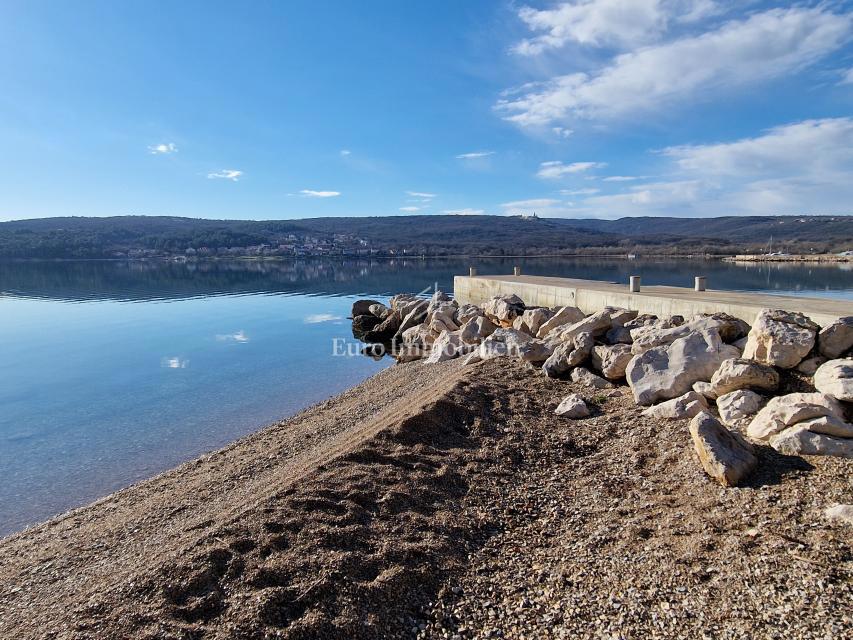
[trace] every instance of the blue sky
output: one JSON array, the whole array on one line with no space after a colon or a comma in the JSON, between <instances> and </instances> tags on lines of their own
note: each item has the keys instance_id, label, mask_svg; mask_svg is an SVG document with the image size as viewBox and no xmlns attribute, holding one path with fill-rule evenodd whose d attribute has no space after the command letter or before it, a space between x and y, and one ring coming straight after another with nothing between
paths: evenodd
<instances>
[{"instance_id":1,"label":"blue sky","mask_svg":"<svg viewBox=\"0 0 853 640\"><path fill-rule=\"evenodd\" d=\"M5 0L0 13L0 220L63 215L173 215L218 218L280 218L451 213L537 214L566 217L853 213L853 3L831 1L796 3L696 0L577 0L573 2L251 2L56 2Z\"/></svg>"}]
</instances>

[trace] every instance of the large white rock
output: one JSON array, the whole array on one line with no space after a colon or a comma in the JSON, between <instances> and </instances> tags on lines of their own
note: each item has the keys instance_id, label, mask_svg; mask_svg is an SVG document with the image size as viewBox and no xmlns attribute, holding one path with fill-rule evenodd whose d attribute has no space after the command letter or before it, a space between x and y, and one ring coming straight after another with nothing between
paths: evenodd
<instances>
[{"instance_id":1,"label":"large white rock","mask_svg":"<svg viewBox=\"0 0 853 640\"><path fill-rule=\"evenodd\" d=\"M853 316L841 317L833 323L823 328L818 335L818 348L821 354L830 359L837 358L845 352L853 347Z\"/></svg>"},{"instance_id":2,"label":"large white rock","mask_svg":"<svg viewBox=\"0 0 853 640\"><path fill-rule=\"evenodd\" d=\"M818 326L803 314L781 310L763 309L759 313L748 335L743 357L781 368L794 368L811 351L815 343Z\"/></svg>"},{"instance_id":3,"label":"large white rock","mask_svg":"<svg viewBox=\"0 0 853 640\"><path fill-rule=\"evenodd\" d=\"M593 347L591 358L593 368L601 372L604 377L611 380L619 379L624 377L626 368L633 356L630 346L625 344L610 345L600 345Z\"/></svg>"},{"instance_id":4,"label":"large white rock","mask_svg":"<svg viewBox=\"0 0 853 640\"><path fill-rule=\"evenodd\" d=\"M462 326L471 320L484 315L482 309L472 304L466 304L459 307L454 317L456 323L460 326Z\"/></svg>"},{"instance_id":5,"label":"large white rock","mask_svg":"<svg viewBox=\"0 0 853 640\"><path fill-rule=\"evenodd\" d=\"M720 329L729 327L730 323L727 319L718 318L713 316L699 316L685 323L673 326L653 324L639 327L631 330L632 344L632 350L634 354L641 354L652 348L669 344L694 332L714 329L719 333Z\"/></svg>"},{"instance_id":6,"label":"large white rock","mask_svg":"<svg viewBox=\"0 0 853 640\"><path fill-rule=\"evenodd\" d=\"M824 434L811 431L805 426L798 424L772 436L769 440L770 446L781 453L788 455L825 455L848 458L853 458L853 439L845 438L838 438Z\"/></svg>"},{"instance_id":7,"label":"large white rock","mask_svg":"<svg viewBox=\"0 0 853 640\"><path fill-rule=\"evenodd\" d=\"M728 427L742 429L747 428L754 416L762 407L766 401L763 397L753 391L741 389L724 394L716 399L716 405L723 423Z\"/></svg>"},{"instance_id":8,"label":"large white rock","mask_svg":"<svg viewBox=\"0 0 853 640\"><path fill-rule=\"evenodd\" d=\"M564 306L557 311L554 315L543 323L537 331L536 337L543 338L554 329L560 326L575 323L583 319L585 315L581 310L576 307L570 306Z\"/></svg>"},{"instance_id":9,"label":"large white rock","mask_svg":"<svg viewBox=\"0 0 853 640\"><path fill-rule=\"evenodd\" d=\"M515 319L524 312L525 308L524 302L515 294L496 296L486 302L483 308L484 313L494 322L504 327L510 327Z\"/></svg>"},{"instance_id":10,"label":"large white rock","mask_svg":"<svg viewBox=\"0 0 853 640\"><path fill-rule=\"evenodd\" d=\"M838 417L830 415L814 418L797 423L797 426L802 426L815 433L820 433L841 438L853 438L853 425Z\"/></svg>"},{"instance_id":11,"label":"large white rock","mask_svg":"<svg viewBox=\"0 0 853 640\"><path fill-rule=\"evenodd\" d=\"M594 341L592 335L588 333L582 333L575 336L572 340L557 345L543 365L543 371L547 377L558 377L571 369L585 362L589 357L594 345Z\"/></svg>"},{"instance_id":12,"label":"large white rock","mask_svg":"<svg viewBox=\"0 0 853 640\"><path fill-rule=\"evenodd\" d=\"M532 336L536 336L538 331L542 324L548 320L552 315L549 309L541 308L527 309L513 321L513 328L525 332Z\"/></svg>"},{"instance_id":13,"label":"large white rock","mask_svg":"<svg viewBox=\"0 0 853 640\"><path fill-rule=\"evenodd\" d=\"M814 375L814 384L816 389L821 392L843 401L853 402L853 358L848 359L839 359L827 361L817 369Z\"/></svg>"},{"instance_id":14,"label":"large white rock","mask_svg":"<svg viewBox=\"0 0 853 640\"><path fill-rule=\"evenodd\" d=\"M460 336L463 342L470 344L478 344L495 332L499 328L490 320L484 316L476 316L465 323L460 332Z\"/></svg>"},{"instance_id":15,"label":"large white rock","mask_svg":"<svg viewBox=\"0 0 853 640\"><path fill-rule=\"evenodd\" d=\"M716 329L693 331L669 344L653 348L639 355L634 356L626 368L626 377L637 404L647 405L677 397L691 390L693 384L698 381L708 381L723 361L738 355L736 348L723 344Z\"/></svg>"},{"instance_id":16,"label":"large white rock","mask_svg":"<svg viewBox=\"0 0 853 640\"><path fill-rule=\"evenodd\" d=\"M703 395L691 390L683 395L678 397L650 407L643 411L643 415L653 417L665 419L678 419L691 418L703 411L707 411L708 407L707 401Z\"/></svg>"},{"instance_id":17,"label":"large white rock","mask_svg":"<svg viewBox=\"0 0 853 640\"><path fill-rule=\"evenodd\" d=\"M501 328L496 330L480 344L478 351L481 360L486 360L503 356L509 356L517 358L521 358L527 349L533 338L527 334L510 328Z\"/></svg>"},{"instance_id":18,"label":"large white rock","mask_svg":"<svg viewBox=\"0 0 853 640\"><path fill-rule=\"evenodd\" d=\"M589 415L590 411L583 398L579 394L572 393L565 397L556 408L555 413L559 415L574 419L585 417Z\"/></svg>"},{"instance_id":19,"label":"large white rock","mask_svg":"<svg viewBox=\"0 0 853 640\"><path fill-rule=\"evenodd\" d=\"M713 375L710 382L713 392L720 396L735 390L748 388L769 391L775 390L779 384L779 374L770 366L755 361L742 358L734 358L723 361L718 369Z\"/></svg>"},{"instance_id":20,"label":"large white rock","mask_svg":"<svg viewBox=\"0 0 853 640\"><path fill-rule=\"evenodd\" d=\"M820 366L828 360L822 356L814 356L805 359L798 364L796 370L807 375L813 375Z\"/></svg>"},{"instance_id":21,"label":"large white rock","mask_svg":"<svg viewBox=\"0 0 853 640\"><path fill-rule=\"evenodd\" d=\"M545 339L556 346L561 343L570 341L576 336L582 333L589 333L594 336L603 334L612 327L614 316L622 317L627 313L632 313L620 308L606 307L604 309L570 325L564 325L560 326L546 334Z\"/></svg>"},{"instance_id":22,"label":"large white rock","mask_svg":"<svg viewBox=\"0 0 853 640\"><path fill-rule=\"evenodd\" d=\"M817 393L793 393L773 398L755 416L747 428L747 435L751 438L758 440L766 440L787 428L809 419L824 416L833 416L843 419L843 409L839 402L832 397L819 392Z\"/></svg>"},{"instance_id":23,"label":"large white rock","mask_svg":"<svg viewBox=\"0 0 853 640\"><path fill-rule=\"evenodd\" d=\"M578 367L573 369L570 375L571 380L587 387L598 389L613 388L614 385L601 377L596 375L584 367Z\"/></svg>"},{"instance_id":24,"label":"large white rock","mask_svg":"<svg viewBox=\"0 0 853 640\"><path fill-rule=\"evenodd\" d=\"M452 359L466 351L466 345L462 342L458 332L443 331L435 341L432 346L430 353L426 360L427 363L437 363Z\"/></svg>"},{"instance_id":25,"label":"large white rock","mask_svg":"<svg viewBox=\"0 0 853 640\"><path fill-rule=\"evenodd\" d=\"M735 486L750 474L758 462L750 445L741 438L724 427L709 412L701 412L691 420L689 428L695 451L706 473L724 486Z\"/></svg>"}]
</instances>

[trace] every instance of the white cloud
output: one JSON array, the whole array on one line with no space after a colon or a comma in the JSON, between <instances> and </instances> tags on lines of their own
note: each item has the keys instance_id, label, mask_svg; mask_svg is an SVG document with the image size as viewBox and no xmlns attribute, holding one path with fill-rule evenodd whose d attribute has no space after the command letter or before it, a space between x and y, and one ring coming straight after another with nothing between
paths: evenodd
<instances>
[{"instance_id":1,"label":"white cloud","mask_svg":"<svg viewBox=\"0 0 853 640\"><path fill-rule=\"evenodd\" d=\"M299 192L301 195L306 197L323 198L337 197L341 195L341 192L335 191L321 191L306 189L304 189Z\"/></svg>"},{"instance_id":2,"label":"white cloud","mask_svg":"<svg viewBox=\"0 0 853 640\"><path fill-rule=\"evenodd\" d=\"M577 0L561 3L551 9L539 10L529 7L520 8L519 17L531 30L541 34L517 44L512 51L522 55L536 55L546 50L561 47L570 42L594 46L635 46L655 41L666 31L669 21L674 18L683 21L694 21L708 12L715 4L706 0Z\"/></svg>"},{"instance_id":3,"label":"white cloud","mask_svg":"<svg viewBox=\"0 0 853 640\"><path fill-rule=\"evenodd\" d=\"M455 159L465 159L463 160L476 159L486 157L494 155L495 151L479 151L475 152L470 152L457 155Z\"/></svg>"},{"instance_id":4,"label":"white cloud","mask_svg":"<svg viewBox=\"0 0 853 640\"><path fill-rule=\"evenodd\" d=\"M558 191L562 195L570 196L593 195L600 192L600 190L595 188L583 188L571 190L569 189L565 189Z\"/></svg>"},{"instance_id":5,"label":"white cloud","mask_svg":"<svg viewBox=\"0 0 853 640\"><path fill-rule=\"evenodd\" d=\"M216 335L216 340L224 342L230 342L245 343L249 341L249 336L242 329L232 334L220 334Z\"/></svg>"},{"instance_id":6,"label":"white cloud","mask_svg":"<svg viewBox=\"0 0 853 640\"><path fill-rule=\"evenodd\" d=\"M225 179L233 181L238 181L243 175L243 171L230 169L224 169L219 171L210 173L206 176L210 179Z\"/></svg>"},{"instance_id":7,"label":"white cloud","mask_svg":"<svg viewBox=\"0 0 853 640\"><path fill-rule=\"evenodd\" d=\"M339 153L342 157L345 157L351 155L352 152L350 150L346 149L342 149Z\"/></svg>"},{"instance_id":8,"label":"white cloud","mask_svg":"<svg viewBox=\"0 0 853 640\"><path fill-rule=\"evenodd\" d=\"M423 192L409 191L404 192L409 196L422 198L426 199L430 199L435 198L437 194Z\"/></svg>"},{"instance_id":9,"label":"white cloud","mask_svg":"<svg viewBox=\"0 0 853 640\"><path fill-rule=\"evenodd\" d=\"M408 213L420 211L423 207L413 206L405 206L399 208L399 211Z\"/></svg>"},{"instance_id":10,"label":"white cloud","mask_svg":"<svg viewBox=\"0 0 853 640\"><path fill-rule=\"evenodd\" d=\"M536 176L547 179L555 179L563 177L567 175L585 172L591 169L607 167L606 163L600 162L577 162L565 164L561 161L549 161L541 163Z\"/></svg>"},{"instance_id":11,"label":"white cloud","mask_svg":"<svg viewBox=\"0 0 853 640\"><path fill-rule=\"evenodd\" d=\"M601 179L605 182L621 182L634 181L642 178L638 176L622 176L616 175L618 176L608 176Z\"/></svg>"},{"instance_id":12,"label":"white cloud","mask_svg":"<svg viewBox=\"0 0 853 640\"><path fill-rule=\"evenodd\" d=\"M619 55L600 72L590 75L580 72L564 75L507 94L494 107L508 120L523 126L552 126L575 118L610 118L648 111L711 92L716 95L729 88L754 84L801 71L840 47L849 38L853 14L835 14L822 5L810 8L773 9L738 20L729 21L715 30Z\"/></svg>"},{"instance_id":13,"label":"white cloud","mask_svg":"<svg viewBox=\"0 0 853 640\"><path fill-rule=\"evenodd\" d=\"M511 209L525 208L548 207L559 203L559 200L547 198L541 198L537 199L532 199L509 202L499 205L504 208L513 208Z\"/></svg>"},{"instance_id":14,"label":"white cloud","mask_svg":"<svg viewBox=\"0 0 853 640\"><path fill-rule=\"evenodd\" d=\"M443 214L452 215L459 215L463 216L468 215L482 215L485 213L483 209L463 208L465 209L447 210L442 211Z\"/></svg>"},{"instance_id":15,"label":"white cloud","mask_svg":"<svg viewBox=\"0 0 853 640\"><path fill-rule=\"evenodd\" d=\"M575 132L571 129L568 129L563 127L553 127L552 132L559 137L564 138L568 138Z\"/></svg>"},{"instance_id":16,"label":"white cloud","mask_svg":"<svg viewBox=\"0 0 853 640\"><path fill-rule=\"evenodd\" d=\"M161 367L165 368L174 369L186 369L189 365L189 360L178 357L165 357L161 359Z\"/></svg>"},{"instance_id":17,"label":"white cloud","mask_svg":"<svg viewBox=\"0 0 853 640\"><path fill-rule=\"evenodd\" d=\"M158 154L170 154L178 152L178 149L175 143L170 142L154 145L148 146L149 153L157 155Z\"/></svg>"},{"instance_id":18,"label":"white cloud","mask_svg":"<svg viewBox=\"0 0 853 640\"><path fill-rule=\"evenodd\" d=\"M663 150L664 154L674 159L681 169L689 172L715 176L759 176L777 178L783 176L812 175L817 176L853 170L853 118L846 117L804 121L772 128L760 136L727 143L704 145L689 145L670 147Z\"/></svg>"},{"instance_id":19,"label":"white cloud","mask_svg":"<svg viewBox=\"0 0 853 640\"><path fill-rule=\"evenodd\" d=\"M334 315L334 314L325 313L323 314L315 314L309 315L304 318L304 322L307 324L313 324L336 321L339 321L343 319L341 316Z\"/></svg>"},{"instance_id":20,"label":"white cloud","mask_svg":"<svg viewBox=\"0 0 853 640\"><path fill-rule=\"evenodd\" d=\"M853 84L853 68L847 70L842 74L842 78L838 84L843 85Z\"/></svg>"}]
</instances>

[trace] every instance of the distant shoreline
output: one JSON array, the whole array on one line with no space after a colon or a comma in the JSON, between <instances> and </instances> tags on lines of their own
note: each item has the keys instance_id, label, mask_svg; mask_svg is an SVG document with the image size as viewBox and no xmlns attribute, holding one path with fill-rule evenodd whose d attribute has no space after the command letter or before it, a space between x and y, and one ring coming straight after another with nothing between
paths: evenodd
<instances>
[{"instance_id":1,"label":"distant shoreline","mask_svg":"<svg viewBox=\"0 0 853 640\"><path fill-rule=\"evenodd\" d=\"M847 263L853 262L853 256L844 256L829 254L816 254L812 255L808 254L776 255L740 254L741 255L727 256L721 259L726 262L782 262Z\"/></svg>"}]
</instances>

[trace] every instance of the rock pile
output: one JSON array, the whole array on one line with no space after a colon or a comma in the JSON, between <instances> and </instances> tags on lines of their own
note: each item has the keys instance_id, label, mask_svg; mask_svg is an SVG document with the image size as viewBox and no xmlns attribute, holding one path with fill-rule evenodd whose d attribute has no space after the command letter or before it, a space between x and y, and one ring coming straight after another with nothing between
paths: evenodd
<instances>
[{"instance_id":1,"label":"rock pile","mask_svg":"<svg viewBox=\"0 0 853 640\"><path fill-rule=\"evenodd\" d=\"M572 305L553 308L528 306L516 295L496 296L481 306L461 305L440 291L427 300L403 294L391 298L388 307L374 300L359 300L353 306L353 333L374 348L380 344L400 362L422 359L432 363L463 356L469 364L500 357L515 358L553 378L568 379L595 392L626 383L637 404L648 406L644 413L662 419L692 419L690 429L697 455L707 473L728 487L745 478L757 462L752 444L767 445L784 454L853 456L853 315L821 328L804 314L772 309L761 310L752 325L725 313L705 314L686 319L680 316L664 318L610 306L588 315ZM800 377L810 376L815 392L778 393L784 376L794 369ZM573 393L560 402L558 414L577 419L590 414L584 398Z\"/></svg>"}]
</instances>

